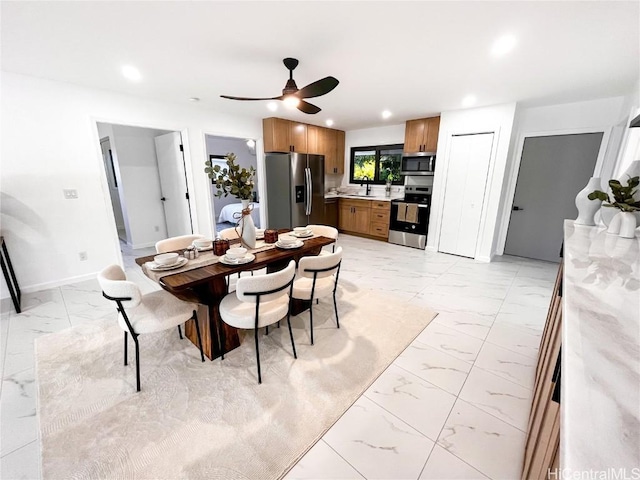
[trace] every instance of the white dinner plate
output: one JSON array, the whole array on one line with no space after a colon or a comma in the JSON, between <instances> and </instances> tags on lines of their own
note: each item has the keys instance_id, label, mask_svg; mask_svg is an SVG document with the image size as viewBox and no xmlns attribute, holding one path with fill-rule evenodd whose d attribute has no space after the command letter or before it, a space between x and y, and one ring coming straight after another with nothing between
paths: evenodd
<instances>
[{"instance_id":1,"label":"white dinner plate","mask_svg":"<svg viewBox=\"0 0 640 480\"><path fill-rule=\"evenodd\" d=\"M301 233L291 232L290 234L298 238L307 238L313 236L313 232L311 231L309 231L305 233Z\"/></svg>"},{"instance_id":2,"label":"white dinner plate","mask_svg":"<svg viewBox=\"0 0 640 480\"><path fill-rule=\"evenodd\" d=\"M249 263L255 259L255 255L250 253L247 253L244 257L237 260L233 259L235 260L230 259L225 255L221 257L220 258L220 262L226 265L231 265L231 266L244 264Z\"/></svg>"},{"instance_id":3,"label":"white dinner plate","mask_svg":"<svg viewBox=\"0 0 640 480\"><path fill-rule=\"evenodd\" d=\"M199 251L200 252L205 251L209 251L213 249L213 245L211 245L207 247L202 248L197 246L193 245L195 249Z\"/></svg>"},{"instance_id":4,"label":"white dinner plate","mask_svg":"<svg viewBox=\"0 0 640 480\"><path fill-rule=\"evenodd\" d=\"M187 263L187 259L183 257L179 257L179 259L176 263L169 265L161 265L157 264L153 261L148 263L148 268L153 271L162 271L171 270L179 268L183 266Z\"/></svg>"},{"instance_id":5,"label":"white dinner plate","mask_svg":"<svg viewBox=\"0 0 640 480\"><path fill-rule=\"evenodd\" d=\"M293 249L302 247L305 243L299 240L295 242L288 244L283 244L279 241L276 242L275 245L280 248L285 249Z\"/></svg>"}]
</instances>

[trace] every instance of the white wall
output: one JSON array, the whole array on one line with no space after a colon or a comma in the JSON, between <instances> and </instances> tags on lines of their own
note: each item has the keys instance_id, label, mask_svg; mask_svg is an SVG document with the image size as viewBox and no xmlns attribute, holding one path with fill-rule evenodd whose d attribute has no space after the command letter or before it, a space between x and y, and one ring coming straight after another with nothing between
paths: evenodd
<instances>
[{"instance_id":1,"label":"white wall","mask_svg":"<svg viewBox=\"0 0 640 480\"><path fill-rule=\"evenodd\" d=\"M612 97L596 100L541 107L519 108L516 113L514 132L509 150L507 167L500 204L499 225L495 232L493 254L503 255L510 216L510 207L513 202L519 167L525 138L531 136L599 132L604 132L601 149L594 170L594 174L603 178L603 183L613 177L619 155L621 141L627 130L631 99L627 97Z\"/></svg>"},{"instance_id":2,"label":"white wall","mask_svg":"<svg viewBox=\"0 0 640 480\"><path fill-rule=\"evenodd\" d=\"M119 125L114 125L113 130L115 150L120 178L120 199L126 213L128 222L127 241L133 248L140 248L152 246L159 240L167 238L166 222L162 203L160 199L162 195L154 138L170 132L163 130L151 129Z\"/></svg>"},{"instance_id":3,"label":"white wall","mask_svg":"<svg viewBox=\"0 0 640 480\"><path fill-rule=\"evenodd\" d=\"M476 254L476 259L483 261L490 261L493 250L494 233L497 226L503 181L507 162L510 141L516 107L514 103L481 108L448 112L442 112L441 116L436 167L427 245L427 249L434 251L438 249L449 153L451 135L494 132L494 145L490 163Z\"/></svg>"},{"instance_id":4,"label":"white wall","mask_svg":"<svg viewBox=\"0 0 640 480\"><path fill-rule=\"evenodd\" d=\"M350 174L351 147L356 147L397 144L403 144L405 133L405 123L401 124L357 130L346 131L345 138L345 161L344 174L342 178L341 185L346 186L359 186L359 183L353 184L349 184ZM372 185L371 190L373 195L384 195L384 185ZM394 196L398 195L403 187L394 187ZM337 185L331 184L330 186L339 186ZM366 187L362 187L363 192Z\"/></svg>"},{"instance_id":5,"label":"white wall","mask_svg":"<svg viewBox=\"0 0 640 480\"><path fill-rule=\"evenodd\" d=\"M1 72L2 94L0 101L2 176L0 180L2 232L9 246L19 282L25 293L92 277L107 264L122 262L102 161L96 122L101 122L182 131L189 188L193 195L193 210L195 231L210 235L213 230L210 216L209 180L204 171L205 153L204 132L218 135L262 139L262 125L259 119L220 114L200 105L155 102L136 97L9 73ZM76 200L64 200L62 189L76 188L80 197ZM80 262L78 255L79 251L87 251L88 260ZM3 283L2 297L9 296Z\"/></svg>"}]
</instances>

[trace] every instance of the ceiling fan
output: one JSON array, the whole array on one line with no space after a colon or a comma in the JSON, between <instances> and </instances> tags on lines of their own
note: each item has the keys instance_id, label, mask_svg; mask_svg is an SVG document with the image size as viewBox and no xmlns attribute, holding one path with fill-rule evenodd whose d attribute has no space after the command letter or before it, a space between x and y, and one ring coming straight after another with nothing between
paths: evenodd
<instances>
[{"instance_id":1,"label":"ceiling fan","mask_svg":"<svg viewBox=\"0 0 640 480\"><path fill-rule=\"evenodd\" d=\"M245 101L266 100L280 100L284 102L288 105L296 108L304 113L311 114L316 114L322 110L318 107L305 101L303 99L318 97L327 94L337 86L339 82L335 77L327 76L300 89L299 90L293 77L293 71L299 63L297 59L291 58L285 58L283 62L285 66L289 71L289 79L286 84L281 96L265 98L254 98L240 97L221 95L222 98Z\"/></svg>"}]
</instances>

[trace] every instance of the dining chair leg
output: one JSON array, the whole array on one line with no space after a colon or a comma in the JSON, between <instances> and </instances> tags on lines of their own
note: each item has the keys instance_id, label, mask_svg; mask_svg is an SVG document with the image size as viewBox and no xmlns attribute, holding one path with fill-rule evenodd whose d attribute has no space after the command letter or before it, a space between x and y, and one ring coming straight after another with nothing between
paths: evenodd
<instances>
[{"instance_id":1,"label":"dining chair leg","mask_svg":"<svg viewBox=\"0 0 640 480\"><path fill-rule=\"evenodd\" d=\"M313 301L311 301L311 304L309 309L310 315L310 322L311 340L311 345L315 344L314 343L313 324Z\"/></svg>"},{"instance_id":2,"label":"dining chair leg","mask_svg":"<svg viewBox=\"0 0 640 480\"><path fill-rule=\"evenodd\" d=\"M260 361L259 354L258 335L258 331L257 327L254 331L255 343L256 351L257 367L259 384L261 384L261 374Z\"/></svg>"},{"instance_id":3,"label":"dining chair leg","mask_svg":"<svg viewBox=\"0 0 640 480\"><path fill-rule=\"evenodd\" d=\"M178 325L179 336L182 341L183 337L181 327L182 326Z\"/></svg>"},{"instance_id":4,"label":"dining chair leg","mask_svg":"<svg viewBox=\"0 0 640 480\"><path fill-rule=\"evenodd\" d=\"M290 313L288 313L287 318L288 325L289 331L292 347L294 358L297 359L297 355L295 347L294 338L293 339L292 329L290 321Z\"/></svg>"},{"instance_id":5,"label":"dining chair leg","mask_svg":"<svg viewBox=\"0 0 640 480\"><path fill-rule=\"evenodd\" d=\"M268 337L269 331L269 329L267 325L265 328L265 333Z\"/></svg>"},{"instance_id":6,"label":"dining chair leg","mask_svg":"<svg viewBox=\"0 0 640 480\"><path fill-rule=\"evenodd\" d=\"M226 341L225 336L225 332L222 319L220 317L218 320L218 329L219 333L218 338L219 343L218 344L221 354L221 360L224 360L224 349Z\"/></svg>"},{"instance_id":7,"label":"dining chair leg","mask_svg":"<svg viewBox=\"0 0 640 480\"><path fill-rule=\"evenodd\" d=\"M337 305L336 297L334 291L333 298L334 306L336 318L337 328L340 328L339 321Z\"/></svg>"},{"instance_id":8,"label":"dining chair leg","mask_svg":"<svg viewBox=\"0 0 640 480\"><path fill-rule=\"evenodd\" d=\"M124 335L124 364L126 367L128 360L128 334L125 330Z\"/></svg>"},{"instance_id":9,"label":"dining chair leg","mask_svg":"<svg viewBox=\"0 0 640 480\"><path fill-rule=\"evenodd\" d=\"M133 335L132 334L135 345L136 367L136 383L138 393L141 390L140 385L140 363L139 348L138 335Z\"/></svg>"},{"instance_id":10,"label":"dining chair leg","mask_svg":"<svg viewBox=\"0 0 640 480\"><path fill-rule=\"evenodd\" d=\"M202 342L200 330L196 311L194 309L193 313L193 317L192 317L195 323L196 331L200 349L201 357L201 361L205 363L205 358L204 358Z\"/></svg>"}]
</instances>

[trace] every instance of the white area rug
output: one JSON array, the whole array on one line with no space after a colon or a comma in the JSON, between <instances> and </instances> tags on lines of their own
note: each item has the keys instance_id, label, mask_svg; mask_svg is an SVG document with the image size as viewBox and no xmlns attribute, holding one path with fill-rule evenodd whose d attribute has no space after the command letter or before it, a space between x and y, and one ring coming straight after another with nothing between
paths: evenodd
<instances>
[{"instance_id":1,"label":"white area rug","mask_svg":"<svg viewBox=\"0 0 640 480\"><path fill-rule=\"evenodd\" d=\"M298 359L293 359L286 321L267 336L260 332L260 349L263 383L258 385L252 330L242 340L242 346L225 356L225 360L200 362L198 349L174 330L140 337L142 392L135 393L134 347L130 338L129 366L123 366L123 334L113 318L39 338L36 343L36 366L43 478L143 478L262 479L282 477L405 348L436 317L434 312L404 303L390 295L372 291L350 292L338 300L341 328L336 330L332 302L327 299L314 307L315 346L309 345L308 312L292 319Z\"/></svg>"}]
</instances>

